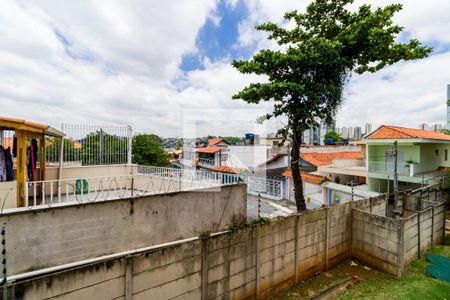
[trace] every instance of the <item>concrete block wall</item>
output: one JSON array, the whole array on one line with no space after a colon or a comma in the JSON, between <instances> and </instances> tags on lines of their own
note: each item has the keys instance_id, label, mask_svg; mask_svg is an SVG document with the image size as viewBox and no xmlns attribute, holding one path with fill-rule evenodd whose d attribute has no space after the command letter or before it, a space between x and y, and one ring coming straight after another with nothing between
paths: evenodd
<instances>
[{"instance_id":1,"label":"concrete block wall","mask_svg":"<svg viewBox=\"0 0 450 300\"><path fill-rule=\"evenodd\" d=\"M296 238L301 245L301 238L296 236L297 230L296 228L297 216L292 216L282 221L278 220L262 225L255 229L259 237L259 242L257 245L257 272L258 280L257 287L260 298L268 299L272 296L291 287L295 283L296 255Z\"/></svg>"},{"instance_id":2,"label":"concrete block wall","mask_svg":"<svg viewBox=\"0 0 450 300\"><path fill-rule=\"evenodd\" d=\"M416 259L420 258L424 253L434 245L442 242L444 231L445 203L433 203L428 208L409 216L408 218L402 219L403 225L403 265L407 265Z\"/></svg>"},{"instance_id":3,"label":"concrete block wall","mask_svg":"<svg viewBox=\"0 0 450 300\"><path fill-rule=\"evenodd\" d=\"M388 204L386 195L379 195L381 196L368 198L360 201L356 201L352 203L352 208L357 209L364 211L369 212L375 215L382 216L386 216L387 210L387 206Z\"/></svg>"},{"instance_id":4,"label":"concrete block wall","mask_svg":"<svg viewBox=\"0 0 450 300\"><path fill-rule=\"evenodd\" d=\"M129 258L132 269L128 275L130 284L128 294L132 295L132 299L201 299L202 261L202 244L199 240L165 248L131 257ZM125 288L125 295L127 286L123 285L122 288Z\"/></svg>"},{"instance_id":5,"label":"concrete block wall","mask_svg":"<svg viewBox=\"0 0 450 300\"><path fill-rule=\"evenodd\" d=\"M397 270L401 262L399 254L400 250L400 241L401 237L399 233L399 226L398 221L386 217L374 215L364 211L353 209L352 218L352 248L351 250L352 256L356 258L391 274L397 275Z\"/></svg>"},{"instance_id":6,"label":"concrete block wall","mask_svg":"<svg viewBox=\"0 0 450 300\"><path fill-rule=\"evenodd\" d=\"M113 258L36 278L20 280L10 285L10 292L20 295L19 299L44 299L57 296L62 299L218 299L269 299L300 281L343 261L351 256L395 275L401 275L408 261L404 259L404 245L416 227L417 216L409 219L392 219L369 212L370 210L380 214L385 208L385 196L375 199L367 199L289 216L234 231L216 233L203 241L196 238L176 242L172 245L160 245L151 250L143 250L128 256ZM424 212L418 217L426 224L434 224L431 232L428 226L423 226L423 235L434 231L433 241L437 242L442 239L444 206L439 204ZM425 250L431 242L425 238L421 249ZM354 206L364 208L368 211L352 208ZM433 217L433 222L426 221Z\"/></svg>"},{"instance_id":7,"label":"concrete block wall","mask_svg":"<svg viewBox=\"0 0 450 300\"><path fill-rule=\"evenodd\" d=\"M443 201L445 201L445 196L442 190L441 190L436 186L432 187L413 191L408 191L400 193L402 201L402 217L406 218L414 214L418 211L430 207L431 204Z\"/></svg>"},{"instance_id":8,"label":"concrete block wall","mask_svg":"<svg viewBox=\"0 0 450 300\"><path fill-rule=\"evenodd\" d=\"M106 259L107 261L66 271L16 283L14 287L14 293L24 295L25 300L36 292L39 298L54 297L73 299L84 294L85 298L106 299L182 299L239 299L252 298L269 299L280 292L289 288L297 282L347 259L350 254L350 228L351 202L329 208L310 211L297 215L293 215L263 224L217 234L206 240L187 241L175 246L162 246L158 249L123 258ZM73 282L65 287L54 283L57 277L60 282ZM108 288L111 284L111 293L101 292L100 287ZM81 249L80 254L88 249ZM79 285L74 283L80 279ZM131 231L128 235L135 236Z\"/></svg>"},{"instance_id":9,"label":"concrete block wall","mask_svg":"<svg viewBox=\"0 0 450 300\"><path fill-rule=\"evenodd\" d=\"M344 206L338 206L334 209L329 211L329 237L327 242L328 246L327 247L328 251L327 258L328 263L327 268L332 267L336 265L342 261L350 256L351 238L351 205Z\"/></svg>"},{"instance_id":10,"label":"concrete block wall","mask_svg":"<svg viewBox=\"0 0 450 300\"><path fill-rule=\"evenodd\" d=\"M443 201L443 193L425 189L421 192L404 194L403 203L404 205L403 210L405 217L394 219L385 217L358 209L353 209L352 218L352 242L351 255L376 267L393 275L402 276L406 267L413 261L417 259L435 244L440 243L443 238L445 205ZM357 203L358 207L367 209L366 203ZM424 206L428 207L419 211L413 212L412 209L417 209ZM381 213L383 210L380 205L378 212ZM439 202L428 201L429 199L435 200Z\"/></svg>"},{"instance_id":11,"label":"concrete block wall","mask_svg":"<svg viewBox=\"0 0 450 300\"><path fill-rule=\"evenodd\" d=\"M246 221L246 186L242 184L222 187L220 191L203 191L187 192L105 201L79 205L72 205L12 213L0 214L0 222L6 225L7 275L9 276L120 252L195 236L208 229L215 232L227 229L230 224Z\"/></svg>"},{"instance_id":12,"label":"concrete block wall","mask_svg":"<svg viewBox=\"0 0 450 300\"><path fill-rule=\"evenodd\" d=\"M74 300L83 299L125 299L125 280L126 258L121 258L113 260L89 265L78 268L70 269L60 273L56 272L50 275L37 277L31 280L19 281L9 288L8 293L11 299L15 299L19 300L24 299L30 300L55 299L53 298Z\"/></svg>"}]
</instances>

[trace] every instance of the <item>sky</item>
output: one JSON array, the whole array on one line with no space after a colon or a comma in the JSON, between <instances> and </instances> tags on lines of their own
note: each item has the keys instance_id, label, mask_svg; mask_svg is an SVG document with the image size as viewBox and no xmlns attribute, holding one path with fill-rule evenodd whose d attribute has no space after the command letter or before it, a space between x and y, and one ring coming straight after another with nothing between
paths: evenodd
<instances>
[{"instance_id":1,"label":"sky","mask_svg":"<svg viewBox=\"0 0 450 300\"><path fill-rule=\"evenodd\" d=\"M195 120L197 135L239 135L258 130L254 121L258 115L271 110L271 103L253 105L237 100L231 100L231 96L250 83L262 79L253 75L242 75L230 65L234 59L247 59L261 49L273 47L264 33L255 31L254 26L269 21L280 23L285 12L295 9L302 11L310 1L298 0L198 0L63 1L49 0L23 1L1 0L0 8L0 115L25 119L48 124L58 128L64 123L132 125L135 132L155 133L165 137L185 135L186 120ZM434 48L432 55L420 61L398 63L375 74L353 75L345 90L345 101L336 118L338 127L388 124L417 128L420 123L446 124L446 94L450 74L450 0L400 0L404 7L394 20L406 28L402 38L413 37ZM273 131L285 124L283 119L272 121L264 125L267 132ZM386 0L371 0L372 5L380 6L392 2ZM355 5L362 4L365 0L358 0Z\"/></svg>"}]
</instances>

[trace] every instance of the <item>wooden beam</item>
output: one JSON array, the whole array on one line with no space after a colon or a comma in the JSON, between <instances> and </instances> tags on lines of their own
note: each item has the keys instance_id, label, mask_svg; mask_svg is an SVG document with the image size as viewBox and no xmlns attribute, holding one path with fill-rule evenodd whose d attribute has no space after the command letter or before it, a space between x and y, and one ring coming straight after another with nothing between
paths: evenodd
<instances>
[{"instance_id":1,"label":"wooden beam","mask_svg":"<svg viewBox=\"0 0 450 300\"><path fill-rule=\"evenodd\" d=\"M44 133L44 129L40 128L38 128L24 124L6 121L4 120L0 120L0 127L13 129L17 131L25 131L37 133L41 134Z\"/></svg>"},{"instance_id":2,"label":"wooden beam","mask_svg":"<svg viewBox=\"0 0 450 300\"><path fill-rule=\"evenodd\" d=\"M26 149L26 133L22 130L16 130L17 146L17 177L16 175L17 183L17 196L16 200L17 204L17 207L25 207L25 189L27 184L27 180Z\"/></svg>"},{"instance_id":3,"label":"wooden beam","mask_svg":"<svg viewBox=\"0 0 450 300\"><path fill-rule=\"evenodd\" d=\"M45 173L46 155L46 148L45 137L43 134L40 139L39 157L40 159L40 173L39 180L45 180Z\"/></svg>"}]
</instances>

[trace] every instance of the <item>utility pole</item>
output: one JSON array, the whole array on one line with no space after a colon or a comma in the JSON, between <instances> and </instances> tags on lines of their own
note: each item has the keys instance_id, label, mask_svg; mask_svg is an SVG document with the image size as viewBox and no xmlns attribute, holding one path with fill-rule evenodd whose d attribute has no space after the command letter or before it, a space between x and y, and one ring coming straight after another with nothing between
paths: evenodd
<instances>
[{"instance_id":1,"label":"utility pole","mask_svg":"<svg viewBox=\"0 0 450 300\"><path fill-rule=\"evenodd\" d=\"M398 203L398 173L397 166L398 154L397 145L397 141L394 141L394 206L396 210Z\"/></svg>"},{"instance_id":2,"label":"utility pole","mask_svg":"<svg viewBox=\"0 0 450 300\"><path fill-rule=\"evenodd\" d=\"M393 149L391 150L386 151L386 156L389 157L393 157L394 159L393 174L393 183L394 203L394 209L398 208L397 207L398 201L398 167L397 169L398 162L397 164L398 158L398 142L394 141ZM388 195L389 193L389 175L388 173ZM389 163L389 160L386 162Z\"/></svg>"}]
</instances>

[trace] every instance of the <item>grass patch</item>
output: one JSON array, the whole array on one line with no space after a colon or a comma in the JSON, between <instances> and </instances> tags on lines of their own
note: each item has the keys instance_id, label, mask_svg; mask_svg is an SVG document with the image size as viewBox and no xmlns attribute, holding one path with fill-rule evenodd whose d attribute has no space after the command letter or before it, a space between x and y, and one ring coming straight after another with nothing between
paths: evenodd
<instances>
[{"instance_id":1,"label":"grass patch","mask_svg":"<svg viewBox=\"0 0 450 300\"><path fill-rule=\"evenodd\" d=\"M313 295L316 291L332 285L346 278L356 276L362 280L354 285L341 295L335 298L340 300L359 299L415 299L419 300L432 299L450 299L450 283L428 277L425 272L425 267L430 264L423 258L412 263L407 269L404 277L400 279L359 263L357 266L352 266L351 260L341 264L330 270L308 279L295 286L283 294L279 295L276 299L284 300L289 299L307 299ZM435 254L450 257L450 246L446 246L438 245L431 250L426 254Z\"/></svg>"},{"instance_id":2,"label":"grass patch","mask_svg":"<svg viewBox=\"0 0 450 300\"><path fill-rule=\"evenodd\" d=\"M450 283L435 279L427 276L425 269L429 264L424 257L421 259L413 262L408 268L403 278L399 279L390 276L387 279L384 273L378 274L364 278L362 282L354 286L344 294L336 298L341 300L358 298L363 299L409 299L413 300L436 299L450 299ZM428 254L435 254L450 257L450 246L437 246L428 252Z\"/></svg>"}]
</instances>

